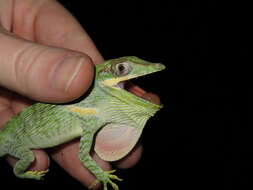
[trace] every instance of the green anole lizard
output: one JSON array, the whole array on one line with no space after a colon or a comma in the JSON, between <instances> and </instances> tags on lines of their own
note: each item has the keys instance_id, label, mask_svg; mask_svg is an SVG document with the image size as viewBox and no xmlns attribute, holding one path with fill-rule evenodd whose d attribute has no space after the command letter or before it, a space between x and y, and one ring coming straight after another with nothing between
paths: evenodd
<instances>
[{"instance_id":1,"label":"green anole lizard","mask_svg":"<svg viewBox=\"0 0 253 190\"><path fill-rule=\"evenodd\" d=\"M143 99L131 93L124 89L124 82L128 80L162 70L166 67L162 64L149 62L136 57L129 56L106 61L102 64L96 65L96 73L93 87L89 94L84 98L74 103L57 105L44 103L37 103L25 109L14 117L8 122L0 133L0 157L6 155L10 155L18 159L13 170L16 176L22 178L40 179L45 175L46 171L27 171L27 169L34 160L32 149L37 149L53 147L81 136L80 141L79 159L97 178L93 185L100 182L104 185L104 190L107 190L107 184L109 184L116 190L119 188L111 179L120 180L112 171L103 171L90 156L90 152L94 138L95 144L94 148L99 157L107 161L114 161L123 158L126 154L130 152L138 140L148 119L156 113L162 106Z\"/></svg>"}]
</instances>

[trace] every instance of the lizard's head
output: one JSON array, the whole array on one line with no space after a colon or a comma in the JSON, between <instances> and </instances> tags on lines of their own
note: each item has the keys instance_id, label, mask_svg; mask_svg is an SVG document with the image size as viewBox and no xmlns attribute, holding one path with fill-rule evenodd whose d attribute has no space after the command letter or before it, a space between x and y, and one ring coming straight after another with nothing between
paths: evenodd
<instances>
[{"instance_id":1,"label":"lizard's head","mask_svg":"<svg viewBox=\"0 0 253 190\"><path fill-rule=\"evenodd\" d=\"M96 66L96 80L99 86L104 87L102 88L108 89L108 88L115 93L122 94L128 94L130 97L132 93L131 93L126 90L126 81L128 81L135 78L163 70L165 66L159 63L152 63L144 60L137 57L131 56L127 56L129 57L123 57L116 59L112 59L107 61L103 64L100 64Z\"/></svg>"},{"instance_id":2,"label":"lizard's head","mask_svg":"<svg viewBox=\"0 0 253 190\"><path fill-rule=\"evenodd\" d=\"M117 110L110 115L115 121L103 127L97 134L94 148L99 157L108 161L114 161L122 158L133 149L139 138L146 123L147 119L154 115L162 106L143 99L141 94L146 92L134 92L127 87L127 81L135 78L159 71L163 70L165 66L158 63L153 63L134 57L123 57L121 58L109 60L104 63L96 66L96 84L100 87L100 89L121 100L118 102L114 100L106 99L110 107L105 109L107 111L112 110L111 107ZM110 105L110 101L116 104Z\"/></svg>"}]
</instances>

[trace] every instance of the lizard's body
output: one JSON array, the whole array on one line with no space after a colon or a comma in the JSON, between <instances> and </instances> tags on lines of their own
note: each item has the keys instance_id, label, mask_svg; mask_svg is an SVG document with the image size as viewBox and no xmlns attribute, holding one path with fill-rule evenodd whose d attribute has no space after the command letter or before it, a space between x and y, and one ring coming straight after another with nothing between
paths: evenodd
<instances>
[{"instance_id":1,"label":"lizard's body","mask_svg":"<svg viewBox=\"0 0 253 190\"><path fill-rule=\"evenodd\" d=\"M125 57L117 59L111 60L96 66L96 77L93 88L87 97L75 103L59 105L41 103L37 103L27 108L11 119L0 133L0 157L8 154L19 159L14 168L15 175L22 178L40 179L46 172L32 171L26 171L34 159L31 149L37 149L53 147L81 136L79 157L82 163L96 176L98 180L104 184L104 188L107 189L107 183L110 183L117 190L117 185L112 182L111 179L118 179L116 176L102 170L89 155L94 136L102 127L104 127L100 132L95 148L96 152L105 160L116 160L121 158L131 150L137 141L147 120L159 110L161 106L142 99L120 88L118 84L122 81L158 71L163 69L164 65L150 63L135 57ZM112 142L104 143L107 139ZM131 141L128 144L124 141Z\"/></svg>"}]
</instances>

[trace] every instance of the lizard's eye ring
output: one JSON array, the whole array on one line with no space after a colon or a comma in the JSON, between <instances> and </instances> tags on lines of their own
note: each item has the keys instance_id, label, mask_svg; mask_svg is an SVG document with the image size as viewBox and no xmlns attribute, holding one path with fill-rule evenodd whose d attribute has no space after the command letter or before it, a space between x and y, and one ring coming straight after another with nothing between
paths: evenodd
<instances>
[{"instance_id":1,"label":"lizard's eye ring","mask_svg":"<svg viewBox=\"0 0 253 190\"><path fill-rule=\"evenodd\" d=\"M126 62L122 62L124 63L119 63L115 65L115 70L114 70L116 75L119 76L124 76L128 74L132 71L132 68L130 64Z\"/></svg>"}]
</instances>

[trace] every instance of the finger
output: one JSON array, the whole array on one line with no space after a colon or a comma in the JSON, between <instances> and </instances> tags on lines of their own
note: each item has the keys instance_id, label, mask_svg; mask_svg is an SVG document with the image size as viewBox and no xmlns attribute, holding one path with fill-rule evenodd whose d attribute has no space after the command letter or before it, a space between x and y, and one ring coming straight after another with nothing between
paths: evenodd
<instances>
[{"instance_id":1,"label":"finger","mask_svg":"<svg viewBox=\"0 0 253 190\"><path fill-rule=\"evenodd\" d=\"M86 169L80 161L78 157L79 147L79 140L76 140L69 143L62 145L59 147L57 147L50 151L51 154L53 159L63 168L72 176L83 184L87 187L89 187L94 181L96 179L92 173L87 169ZM101 168L105 170L111 170L110 164L100 159L96 154L92 154L93 159L94 159Z\"/></svg>"},{"instance_id":2,"label":"finger","mask_svg":"<svg viewBox=\"0 0 253 190\"><path fill-rule=\"evenodd\" d=\"M115 162L114 164L119 168L124 169L132 167L136 164L137 164L141 157L143 151L143 147L141 145L137 145L127 156L120 160Z\"/></svg>"},{"instance_id":3,"label":"finger","mask_svg":"<svg viewBox=\"0 0 253 190\"><path fill-rule=\"evenodd\" d=\"M12 97L13 93L11 91L7 91L7 90L0 87L0 117L1 115L0 120L0 131L3 126L14 114L12 110L12 109L9 108L11 107L10 98Z\"/></svg>"},{"instance_id":4,"label":"finger","mask_svg":"<svg viewBox=\"0 0 253 190\"><path fill-rule=\"evenodd\" d=\"M89 87L93 79L93 64L90 58L85 54L79 53L64 49L45 46L23 40L16 37L5 32L1 32L1 28L0 30L0 86L2 86L26 96L39 101L54 102L63 102L72 100L83 94Z\"/></svg>"},{"instance_id":5,"label":"finger","mask_svg":"<svg viewBox=\"0 0 253 190\"><path fill-rule=\"evenodd\" d=\"M155 94L150 92L147 92L145 93L141 96L142 98L147 100L153 103L157 104L161 104L161 102L159 96Z\"/></svg>"},{"instance_id":6,"label":"finger","mask_svg":"<svg viewBox=\"0 0 253 190\"><path fill-rule=\"evenodd\" d=\"M0 105L0 113L1 117L0 122L0 129L3 128L4 124L13 116L13 111L11 109L10 110L8 106L1 104Z\"/></svg>"},{"instance_id":7,"label":"finger","mask_svg":"<svg viewBox=\"0 0 253 190\"><path fill-rule=\"evenodd\" d=\"M36 102L32 100L18 94L13 93L13 95L11 99L11 105L10 105L12 110L15 115L17 114L27 107L35 103Z\"/></svg>"},{"instance_id":8,"label":"finger","mask_svg":"<svg viewBox=\"0 0 253 190\"><path fill-rule=\"evenodd\" d=\"M138 86L130 82L128 83L126 83L125 86L126 90L129 91L137 96L138 96L153 103L157 104L161 104L159 96L153 93L149 92L147 92Z\"/></svg>"},{"instance_id":9,"label":"finger","mask_svg":"<svg viewBox=\"0 0 253 190\"><path fill-rule=\"evenodd\" d=\"M28 170L32 170L43 171L47 170L49 167L50 161L48 155L42 150L33 150L33 151L35 158L34 162L29 166ZM13 157L9 156L6 157L6 158L9 164L14 167L14 166L17 161L17 159Z\"/></svg>"},{"instance_id":10,"label":"finger","mask_svg":"<svg viewBox=\"0 0 253 190\"><path fill-rule=\"evenodd\" d=\"M13 32L30 40L36 41L40 43L52 46L62 47L85 53L91 57L94 63L99 63L103 61L103 59L92 41L88 35L85 31L73 16L62 6L56 1L34 1L30 0L25 3L22 1L16 1L14 9L15 12L13 20L14 20Z\"/></svg>"}]
</instances>

